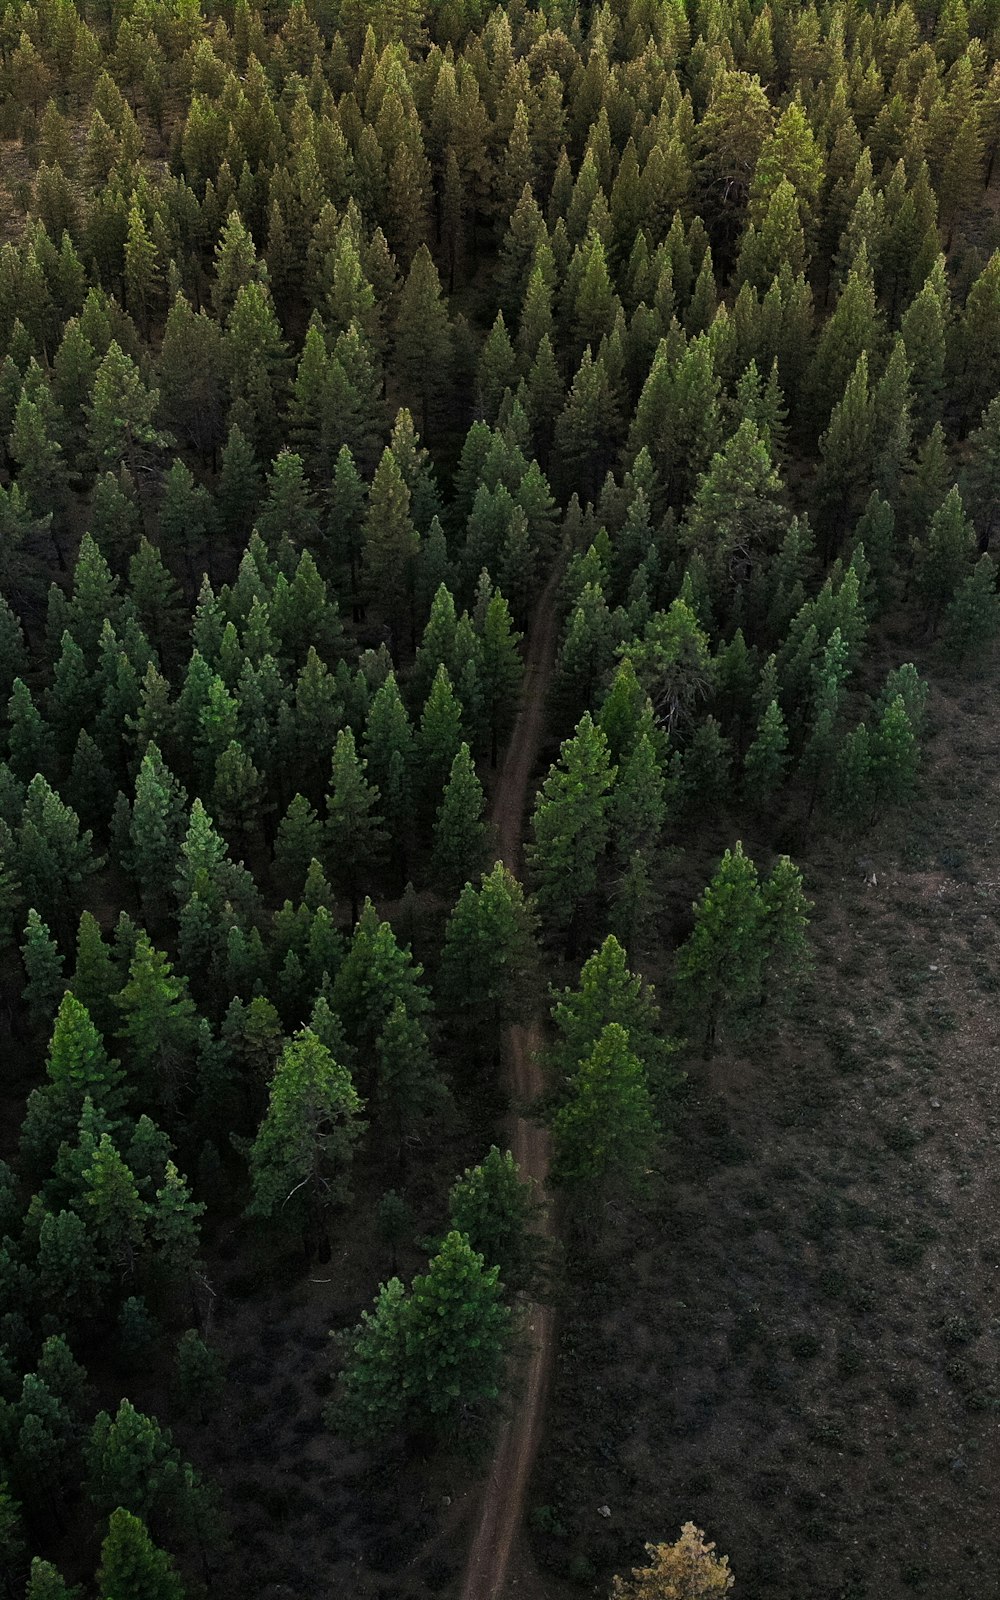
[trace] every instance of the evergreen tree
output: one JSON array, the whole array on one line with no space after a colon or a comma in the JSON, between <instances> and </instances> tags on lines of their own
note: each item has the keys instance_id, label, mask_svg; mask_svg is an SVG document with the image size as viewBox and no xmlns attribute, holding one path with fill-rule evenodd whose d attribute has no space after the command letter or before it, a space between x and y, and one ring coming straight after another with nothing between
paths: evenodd
<instances>
[{"instance_id":1,"label":"evergreen tree","mask_svg":"<svg viewBox=\"0 0 1000 1600\"><path fill-rule=\"evenodd\" d=\"M381 1288L375 1312L366 1314L351 1340L340 1417L352 1432L373 1437L402 1426L429 1426L442 1435L455 1428L462 1416L496 1399L509 1336L510 1314L503 1304L498 1267L487 1268L462 1234L454 1231L447 1235L425 1274L414 1279L409 1295L395 1278Z\"/></svg>"},{"instance_id":2,"label":"evergreen tree","mask_svg":"<svg viewBox=\"0 0 1000 1600\"><path fill-rule=\"evenodd\" d=\"M487 829L483 819L484 795L467 744L463 743L456 754L435 822L432 865L435 881L454 893L481 870L486 852Z\"/></svg>"},{"instance_id":3,"label":"evergreen tree","mask_svg":"<svg viewBox=\"0 0 1000 1600\"><path fill-rule=\"evenodd\" d=\"M537 1208L530 1183L521 1178L519 1168L510 1150L502 1153L493 1145L481 1163L467 1169L452 1187L449 1196L449 1216L452 1225L485 1260L499 1269L501 1282L509 1289L524 1287L533 1257L528 1231Z\"/></svg>"},{"instance_id":4,"label":"evergreen tree","mask_svg":"<svg viewBox=\"0 0 1000 1600\"><path fill-rule=\"evenodd\" d=\"M218 1405L225 1383L223 1359L218 1351L207 1344L194 1329L187 1329L178 1342L176 1360L176 1379L179 1392L186 1405L198 1414L202 1423L207 1424L211 1411Z\"/></svg>"},{"instance_id":5,"label":"evergreen tree","mask_svg":"<svg viewBox=\"0 0 1000 1600\"><path fill-rule=\"evenodd\" d=\"M363 529L362 574L368 596L378 604L390 626L395 647L400 651L411 638L414 565L419 547L419 539L410 516L410 493L392 451L385 449L372 483Z\"/></svg>"},{"instance_id":6,"label":"evergreen tree","mask_svg":"<svg viewBox=\"0 0 1000 1600\"><path fill-rule=\"evenodd\" d=\"M970 573L961 583L944 615L942 627L942 643L947 653L959 663L984 651L1000 630L1000 601L996 587L996 566L989 554L983 554Z\"/></svg>"},{"instance_id":7,"label":"evergreen tree","mask_svg":"<svg viewBox=\"0 0 1000 1600\"><path fill-rule=\"evenodd\" d=\"M366 876L379 857L384 840L378 816L379 792L366 778L367 761L358 756L352 729L344 728L338 735L332 762L331 786L327 802L326 838L337 884L350 899L352 922L357 920L360 895Z\"/></svg>"},{"instance_id":8,"label":"evergreen tree","mask_svg":"<svg viewBox=\"0 0 1000 1600\"><path fill-rule=\"evenodd\" d=\"M694 1028L702 1032L703 1053L707 1059L713 1051L719 1021L744 1008L760 994L763 953L761 938L763 905L756 867L737 842L733 850L727 850L700 901L694 904L695 926L678 952L675 977L679 1009Z\"/></svg>"},{"instance_id":9,"label":"evergreen tree","mask_svg":"<svg viewBox=\"0 0 1000 1600\"><path fill-rule=\"evenodd\" d=\"M902 805L908 798L914 785L919 759L919 752L915 733L903 696L899 693L885 705L872 741L872 771L876 808Z\"/></svg>"},{"instance_id":10,"label":"evergreen tree","mask_svg":"<svg viewBox=\"0 0 1000 1600\"><path fill-rule=\"evenodd\" d=\"M358 1114L363 1107L346 1069L337 1063L310 1028L300 1029L282 1051L271 1085L268 1108L249 1154L253 1195L247 1214L300 1225L306 1247L311 1252L328 1250L328 1214L349 1198L350 1167L353 1145L360 1131Z\"/></svg>"},{"instance_id":11,"label":"evergreen tree","mask_svg":"<svg viewBox=\"0 0 1000 1600\"><path fill-rule=\"evenodd\" d=\"M27 1588L25 1592L25 1600L79 1600L82 1592L78 1586L68 1587L55 1565L34 1556L32 1560Z\"/></svg>"},{"instance_id":12,"label":"evergreen tree","mask_svg":"<svg viewBox=\"0 0 1000 1600\"><path fill-rule=\"evenodd\" d=\"M101 1600L117 1600L120 1595L127 1594L137 1600L184 1600L184 1589L169 1557L154 1545L143 1522L120 1506L111 1516L107 1535L102 1545L100 1569L97 1574Z\"/></svg>"},{"instance_id":13,"label":"evergreen tree","mask_svg":"<svg viewBox=\"0 0 1000 1600\"><path fill-rule=\"evenodd\" d=\"M440 992L447 1009L463 1023L470 1048L487 1057L500 1049L503 1027L524 1019L533 988L538 960L533 910L517 880L500 861L483 877L480 888L466 883L447 923L439 977Z\"/></svg>"},{"instance_id":14,"label":"evergreen tree","mask_svg":"<svg viewBox=\"0 0 1000 1600\"><path fill-rule=\"evenodd\" d=\"M404 394L419 409L421 432L425 439L430 437L431 422L446 383L451 357L451 340L448 314L436 268L426 245L422 243L413 257L408 275L400 295L396 325L395 364Z\"/></svg>"},{"instance_id":15,"label":"evergreen tree","mask_svg":"<svg viewBox=\"0 0 1000 1600\"><path fill-rule=\"evenodd\" d=\"M569 927L597 886L597 866L607 841L609 822L609 795L617 772L608 757L607 741L587 711L579 723L574 736L561 746L559 763L552 768L538 795L532 821L533 840L528 850L528 861L535 879L539 909L545 921L558 931Z\"/></svg>"},{"instance_id":16,"label":"evergreen tree","mask_svg":"<svg viewBox=\"0 0 1000 1600\"><path fill-rule=\"evenodd\" d=\"M419 1017L409 1012L403 999L397 997L376 1042L376 1078L373 1110L380 1129L403 1158L405 1140L414 1138L420 1125L431 1112L440 1112L447 1098L432 1058L425 1029Z\"/></svg>"},{"instance_id":17,"label":"evergreen tree","mask_svg":"<svg viewBox=\"0 0 1000 1600\"><path fill-rule=\"evenodd\" d=\"M628 1189L640 1185L651 1156L656 1129L643 1064L630 1046L629 1033L617 1023L608 1023L601 1031L591 1052L578 1063L569 1094L553 1118L553 1181L573 1189L582 1208L592 1207L612 1182Z\"/></svg>"},{"instance_id":18,"label":"evergreen tree","mask_svg":"<svg viewBox=\"0 0 1000 1600\"><path fill-rule=\"evenodd\" d=\"M196 1012L184 978L173 976L173 968L165 953L153 947L146 933L138 936L126 983L115 1001L121 1015L119 1034L131 1069L151 1103L175 1107L189 1079L192 1052L197 1032Z\"/></svg>"},{"instance_id":19,"label":"evergreen tree","mask_svg":"<svg viewBox=\"0 0 1000 1600\"><path fill-rule=\"evenodd\" d=\"M35 910L31 909L28 914L21 950L26 980L22 994L33 1027L39 1030L48 1028L65 987L63 958L46 925Z\"/></svg>"}]
</instances>

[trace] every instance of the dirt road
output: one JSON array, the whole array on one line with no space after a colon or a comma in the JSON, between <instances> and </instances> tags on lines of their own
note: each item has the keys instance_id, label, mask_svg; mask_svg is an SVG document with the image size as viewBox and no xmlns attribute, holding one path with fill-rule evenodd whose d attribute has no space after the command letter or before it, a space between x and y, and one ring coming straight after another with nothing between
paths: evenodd
<instances>
[{"instance_id":1,"label":"dirt road","mask_svg":"<svg viewBox=\"0 0 1000 1600\"><path fill-rule=\"evenodd\" d=\"M461 1594L462 1600L497 1600L504 1592L513 1550L521 1522L528 1481L539 1443L553 1336L552 1308L533 1303L527 1313L528 1352L516 1377L510 1412L499 1433L472 1540ZM537 759L543 731L546 693L554 659L557 637L555 602L559 573L556 568L540 598L529 633L521 707L504 761L492 811L502 860L520 876L524 825L531 776ZM550 1162L548 1130L518 1114L516 1107L534 1100L543 1087L537 1052L541 1037L540 1018L530 1024L511 1028L507 1054L508 1085L515 1108L511 1119L510 1145L523 1175L535 1181L542 1199ZM554 1227L548 1206L541 1216L540 1231L550 1236Z\"/></svg>"}]
</instances>

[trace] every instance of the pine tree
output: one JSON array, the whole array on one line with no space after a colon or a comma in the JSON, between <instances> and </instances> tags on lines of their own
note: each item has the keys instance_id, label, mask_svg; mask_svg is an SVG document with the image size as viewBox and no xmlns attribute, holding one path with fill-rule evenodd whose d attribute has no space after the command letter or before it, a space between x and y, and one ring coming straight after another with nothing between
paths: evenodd
<instances>
[{"instance_id":1,"label":"pine tree","mask_svg":"<svg viewBox=\"0 0 1000 1600\"><path fill-rule=\"evenodd\" d=\"M602 1029L591 1052L579 1062L568 1096L556 1112L552 1123L554 1147L553 1182L573 1189L580 1208L590 1208L612 1183L628 1189L639 1187L651 1156L656 1128L643 1064L632 1048L628 1031L613 1021Z\"/></svg>"},{"instance_id":2,"label":"pine tree","mask_svg":"<svg viewBox=\"0 0 1000 1600\"><path fill-rule=\"evenodd\" d=\"M278 826L274 848L274 867L283 894L293 898L299 896L311 863L322 855L323 839L323 826L314 808L301 794L295 794Z\"/></svg>"},{"instance_id":3,"label":"pine tree","mask_svg":"<svg viewBox=\"0 0 1000 1600\"><path fill-rule=\"evenodd\" d=\"M412 1413L442 1434L451 1430L464 1412L496 1400L509 1336L511 1315L503 1303L497 1266L487 1267L462 1234L452 1230L430 1262L427 1273L413 1279L404 1319L405 1388Z\"/></svg>"},{"instance_id":4,"label":"pine tree","mask_svg":"<svg viewBox=\"0 0 1000 1600\"><path fill-rule=\"evenodd\" d=\"M432 866L435 880L447 890L455 892L482 870L486 852L487 830L483 815L485 799L467 744L463 742L455 756L435 822Z\"/></svg>"},{"instance_id":5,"label":"pine tree","mask_svg":"<svg viewBox=\"0 0 1000 1600\"><path fill-rule=\"evenodd\" d=\"M835 759L829 798L830 809L839 820L850 827L859 827L871 820L874 796L870 740L866 725L862 722L845 736L838 749Z\"/></svg>"},{"instance_id":6,"label":"pine tree","mask_svg":"<svg viewBox=\"0 0 1000 1600\"><path fill-rule=\"evenodd\" d=\"M183 788L168 768L156 743L151 740L147 746L137 775L130 827L132 869L139 883L144 904L154 915L164 907L176 874L180 847L186 820L187 797Z\"/></svg>"},{"instance_id":7,"label":"pine tree","mask_svg":"<svg viewBox=\"0 0 1000 1600\"><path fill-rule=\"evenodd\" d=\"M80 1600L82 1592L78 1586L69 1587L55 1566L35 1556L32 1560L27 1588L25 1592L25 1600Z\"/></svg>"},{"instance_id":8,"label":"pine tree","mask_svg":"<svg viewBox=\"0 0 1000 1600\"><path fill-rule=\"evenodd\" d=\"M695 1029L703 1030L702 1043L706 1059L712 1054L719 1022L756 999L760 991L763 955L761 940L763 905L756 867L744 854L740 841L727 851L700 901L694 904L695 926L678 952L675 977L679 1008Z\"/></svg>"},{"instance_id":9,"label":"pine tree","mask_svg":"<svg viewBox=\"0 0 1000 1600\"><path fill-rule=\"evenodd\" d=\"M328 1214L349 1198L351 1150L361 1130L357 1116L363 1107L346 1069L337 1063L310 1028L302 1028L283 1049L271 1086L268 1107L249 1155L253 1193L248 1215L280 1220L287 1226L298 1221L307 1250L324 1252L328 1247Z\"/></svg>"},{"instance_id":10,"label":"pine tree","mask_svg":"<svg viewBox=\"0 0 1000 1600\"><path fill-rule=\"evenodd\" d=\"M1000 598L997 594L996 579L996 564L988 554L983 554L972 570L959 586L944 615L942 627L942 641L945 652L960 663L973 655L981 655L1000 630Z\"/></svg>"},{"instance_id":11,"label":"pine tree","mask_svg":"<svg viewBox=\"0 0 1000 1600\"><path fill-rule=\"evenodd\" d=\"M442 665L438 669L424 706L415 745L415 754L425 812L431 815L436 811L462 742L462 708L456 696L447 668Z\"/></svg>"},{"instance_id":12,"label":"pine tree","mask_svg":"<svg viewBox=\"0 0 1000 1600\"><path fill-rule=\"evenodd\" d=\"M154 1545L143 1522L127 1510L120 1507L111 1514L108 1532L101 1549L101 1565L97 1576L101 1600L119 1600L119 1596L127 1594L135 1600L184 1600L184 1589L169 1557Z\"/></svg>"},{"instance_id":13,"label":"pine tree","mask_svg":"<svg viewBox=\"0 0 1000 1600\"><path fill-rule=\"evenodd\" d=\"M788 760L788 736L785 721L777 700L771 700L758 724L756 735L744 759L744 787L748 800L759 811L765 810L782 781Z\"/></svg>"},{"instance_id":14,"label":"pine tree","mask_svg":"<svg viewBox=\"0 0 1000 1600\"><path fill-rule=\"evenodd\" d=\"M22 993L33 1027L40 1031L48 1029L65 986L63 957L48 928L35 909L30 909L28 915L21 950L26 980Z\"/></svg>"},{"instance_id":15,"label":"pine tree","mask_svg":"<svg viewBox=\"0 0 1000 1600\"><path fill-rule=\"evenodd\" d=\"M606 737L587 711L579 723L573 737L563 742L558 763L551 770L537 797L532 822L533 841L526 852L535 882L539 909L544 920L557 932L568 929L597 887L597 868L608 838L610 793L617 771L609 761Z\"/></svg>"},{"instance_id":16,"label":"pine tree","mask_svg":"<svg viewBox=\"0 0 1000 1600\"><path fill-rule=\"evenodd\" d=\"M935 626L963 580L968 574L970 557L975 545L974 532L965 515L960 493L955 485L933 516L925 536L913 542L916 586L924 603L930 622Z\"/></svg>"},{"instance_id":17,"label":"pine tree","mask_svg":"<svg viewBox=\"0 0 1000 1600\"><path fill-rule=\"evenodd\" d=\"M452 1227L466 1238L471 1246L485 1261L499 1269L501 1282L511 1291L524 1287L533 1261L528 1231L537 1209L530 1183L522 1178L511 1151L502 1152L493 1145L481 1163L468 1169L456 1180L449 1194L449 1216Z\"/></svg>"},{"instance_id":18,"label":"pine tree","mask_svg":"<svg viewBox=\"0 0 1000 1600\"><path fill-rule=\"evenodd\" d=\"M359 901L365 878L379 859L384 841L378 813L380 793L366 778L367 761L358 756L353 731L345 727L338 735L332 761L331 786L327 801L326 840L337 886L350 898L352 921L357 921Z\"/></svg>"},{"instance_id":19,"label":"pine tree","mask_svg":"<svg viewBox=\"0 0 1000 1600\"><path fill-rule=\"evenodd\" d=\"M639 975L630 971L625 949L614 935L608 935L601 946L583 965L577 990L566 989L553 996L552 1020L556 1035L549 1058L554 1072L563 1087L571 1081L581 1061L591 1053L603 1029L612 1022L617 1024L628 1034L631 1046L641 1057L650 1085L660 1097L678 1081L670 1062L677 1046L665 1037L654 991Z\"/></svg>"},{"instance_id":20,"label":"pine tree","mask_svg":"<svg viewBox=\"0 0 1000 1600\"><path fill-rule=\"evenodd\" d=\"M147 387L135 362L113 340L96 373L88 415L90 445L99 466L116 466L123 462L140 490L154 468L157 453L169 444L169 436L157 427L154 420L159 402L159 391Z\"/></svg>"},{"instance_id":21,"label":"pine tree","mask_svg":"<svg viewBox=\"0 0 1000 1600\"><path fill-rule=\"evenodd\" d=\"M872 741L872 766L875 803L878 809L901 805L908 799L914 785L919 759L919 752L915 732L902 695L898 693L884 708Z\"/></svg>"},{"instance_id":22,"label":"pine tree","mask_svg":"<svg viewBox=\"0 0 1000 1600\"><path fill-rule=\"evenodd\" d=\"M414 564L419 548L419 539L410 515L410 494L394 455L385 449L372 483L363 530L362 573L366 592L385 614L397 650L404 648L411 631Z\"/></svg>"},{"instance_id":23,"label":"pine tree","mask_svg":"<svg viewBox=\"0 0 1000 1600\"><path fill-rule=\"evenodd\" d=\"M396 324L395 365L404 395L419 409L421 432L425 440L431 437L431 424L447 382L451 358L451 333L446 302L443 297L436 267L426 245L422 243L413 257L408 275L400 295Z\"/></svg>"},{"instance_id":24,"label":"pine tree","mask_svg":"<svg viewBox=\"0 0 1000 1600\"><path fill-rule=\"evenodd\" d=\"M447 923L439 977L440 993L448 1011L462 1022L470 1049L487 1058L500 1050L503 1028L525 1017L534 986L538 957L533 909L526 900L521 885L500 861L483 877L480 888L466 883Z\"/></svg>"},{"instance_id":25,"label":"pine tree","mask_svg":"<svg viewBox=\"0 0 1000 1600\"><path fill-rule=\"evenodd\" d=\"M196 1012L184 978L173 976L173 968L166 955L154 947L146 934L139 934L129 969L129 978L115 1001L122 1017L119 1032L131 1071L152 1104L176 1107L188 1079L197 1026Z\"/></svg>"},{"instance_id":26,"label":"pine tree","mask_svg":"<svg viewBox=\"0 0 1000 1600\"><path fill-rule=\"evenodd\" d=\"M178 1340L176 1360L176 1379L178 1391L188 1408L197 1413L203 1425L208 1423L211 1413L220 1401L225 1385L224 1361L219 1351L208 1345L194 1329L187 1329Z\"/></svg>"},{"instance_id":27,"label":"pine tree","mask_svg":"<svg viewBox=\"0 0 1000 1600\"><path fill-rule=\"evenodd\" d=\"M373 1113L387 1144L395 1147L402 1163L406 1141L418 1136L420 1125L432 1113L439 1113L448 1099L432 1058L425 1028L419 1017L409 1012L403 999L397 997L376 1042L375 1093L373 1099Z\"/></svg>"},{"instance_id":28,"label":"pine tree","mask_svg":"<svg viewBox=\"0 0 1000 1600\"><path fill-rule=\"evenodd\" d=\"M134 1178L108 1133L103 1133L93 1155L92 1165L83 1172L86 1217L96 1239L100 1256L126 1281L135 1275L145 1248L145 1233L148 1209L140 1197Z\"/></svg>"}]
</instances>

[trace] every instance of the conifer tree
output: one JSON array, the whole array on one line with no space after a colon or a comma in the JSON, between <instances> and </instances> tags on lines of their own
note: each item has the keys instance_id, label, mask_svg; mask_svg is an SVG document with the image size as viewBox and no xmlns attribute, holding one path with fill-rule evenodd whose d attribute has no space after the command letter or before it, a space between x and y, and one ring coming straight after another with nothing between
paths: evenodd
<instances>
[{"instance_id":1,"label":"conifer tree","mask_svg":"<svg viewBox=\"0 0 1000 1600\"><path fill-rule=\"evenodd\" d=\"M463 1415L497 1399L502 1365L509 1337L510 1314L503 1304L497 1266L488 1268L463 1235L454 1230L447 1235L425 1274L414 1279L409 1296L396 1278L382 1287L374 1314L367 1314L351 1339L340 1415L351 1431L371 1438L401 1426L428 1426L440 1434L454 1428Z\"/></svg>"},{"instance_id":2,"label":"conifer tree","mask_svg":"<svg viewBox=\"0 0 1000 1600\"><path fill-rule=\"evenodd\" d=\"M120 1507L111 1514L107 1535L102 1546L98 1582L101 1600L117 1600L120 1595L127 1594L135 1600L184 1600L184 1589L169 1557L154 1545L143 1522L127 1510Z\"/></svg>"},{"instance_id":3,"label":"conifer tree","mask_svg":"<svg viewBox=\"0 0 1000 1600\"><path fill-rule=\"evenodd\" d=\"M329 1212L349 1198L352 1150L361 1128L357 1119L362 1106L347 1069L337 1063L310 1028L300 1029L282 1051L271 1085L268 1108L249 1154L253 1194L247 1214L277 1220L288 1226L299 1224L307 1252L327 1251Z\"/></svg>"},{"instance_id":4,"label":"conifer tree","mask_svg":"<svg viewBox=\"0 0 1000 1600\"><path fill-rule=\"evenodd\" d=\"M632 1049L628 1032L614 1021L602 1029L590 1053L577 1066L568 1095L553 1119L554 1158L552 1180L573 1190L581 1208L591 1208L612 1182L627 1189L639 1186L652 1152L655 1131L652 1104L642 1062Z\"/></svg>"},{"instance_id":5,"label":"conifer tree","mask_svg":"<svg viewBox=\"0 0 1000 1600\"><path fill-rule=\"evenodd\" d=\"M394 360L404 394L419 410L421 434L426 439L431 438L431 425L448 377L451 355L451 339L447 305L443 298L437 270L425 243L421 244L413 257L407 278L399 297Z\"/></svg>"},{"instance_id":6,"label":"conifer tree","mask_svg":"<svg viewBox=\"0 0 1000 1600\"><path fill-rule=\"evenodd\" d=\"M363 577L368 596L378 604L391 628L395 649L400 650L411 644L412 610L411 603L414 581L414 564L419 547L419 539L410 515L410 494L394 455L388 448L383 454L371 486L363 533L362 559Z\"/></svg>"},{"instance_id":7,"label":"conifer tree","mask_svg":"<svg viewBox=\"0 0 1000 1600\"><path fill-rule=\"evenodd\" d=\"M788 736L785 721L777 699L770 701L758 724L756 735L744 758L744 789L748 799L755 808L762 811L767 807L781 782L788 762Z\"/></svg>"},{"instance_id":8,"label":"conifer tree","mask_svg":"<svg viewBox=\"0 0 1000 1600\"><path fill-rule=\"evenodd\" d=\"M21 950L26 979L23 995L33 1027L42 1030L49 1026L65 987L63 958L48 928L33 907L28 913Z\"/></svg>"},{"instance_id":9,"label":"conifer tree","mask_svg":"<svg viewBox=\"0 0 1000 1600\"><path fill-rule=\"evenodd\" d=\"M984 651L1000 630L1000 598L997 594L995 561L984 553L969 574L960 584L944 615L942 626L942 642L945 650L956 661L961 662Z\"/></svg>"},{"instance_id":10,"label":"conifer tree","mask_svg":"<svg viewBox=\"0 0 1000 1600\"><path fill-rule=\"evenodd\" d=\"M487 1057L499 1051L503 1027L524 1017L533 986L538 959L533 908L526 900L521 885L500 861L484 876L478 888L467 882L452 912L446 928L439 979L440 992L447 1010L463 1022L471 1049Z\"/></svg>"},{"instance_id":11,"label":"conifer tree","mask_svg":"<svg viewBox=\"0 0 1000 1600\"><path fill-rule=\"evenodd\" d=\"M350 900L352 921L357 921L360 894L366 876L379 857L384 840L378 815L379 792L366 778L367 762L358 755L352 729L344 728L338 735L332 761L331 786L327 801L326 839L336 881Z\"/></svg>"},{"instance_id":12,"label":"conifer tree","mask_svg":"<svg viewBox=\"0 0 1000 1600\"><path fill-rule=\"evenodd\" d=\"M527 853L535 884L539 910L549 926L558 932L568 929L597 886L597 866L607 841L609 824L609 796L617 772L609 760L606 737L587 711L578 724L575 734L561 745L559 762L553 766L538 795L532 819L533 839Z\"/></svg>"},{"instance_id":13,"label":"conifer tree","mask_svg":"<svg viewBox=\"0 0 1000 1600\"><path fill-rule=\"evenodd\" d=\"M695 926L678 953L675 978L679 1008L692 1027L701 1033L703 1053L707 1059L712 1053L720 1020L746 1006L760 994L763 955L761 937L763 906L756 867L738 842L732 850L727 850L700 901L694 904Z\"/></svg>"},{"instance_id":14,"label":"conifer tree","mask_svg":"<svg viewBox=\"0 0 1000 1600\"><path fill-rule=\"evenodd\" d=\"M173 968L165 953L154 947L146 934L139 934L129 969L129 978L115 1001L121 1014L120 1035L129 1065L151 1103L175 1108L188 1078L197 1027L195 1008L184 979L173 975Z\"/></svg>"},{"instance_id":15,"label":"conifer tree","mask_svg":"<svg viewBox=\"0 0 1000 1600\"><path fill-rule=\"evenodd\" d=\"M971 554L974 547L974 533L966 517L958 487L954 486L934 514L924 537L913 541L916 584L931 623L934 628L968 572Z\"/></svg>"},{"instance_id":16,"label":"conifer tree","mask_svg":"<svg viewBox=\"0 0 1000 1600\"><path fill-rule=\"evenodd\" d=\"M486 853L487 828L483 817L485 798L467 744L462 742L455 757L437 814L434 831L434 849L432 863L435 880L453 893L481 871Z\"/></svg>"},{"instance_id":17,"label":"conifer tree","mask_svg":"<svg viewBox=\"0 0 1000 1600\"><path fill-rule=\"evenodd\" d=\"M69 1587L53 1564L38 1557L33 1557L24 1600L79 1600L82 1592L78 1586Z\"/></svg>"}]
</instances>

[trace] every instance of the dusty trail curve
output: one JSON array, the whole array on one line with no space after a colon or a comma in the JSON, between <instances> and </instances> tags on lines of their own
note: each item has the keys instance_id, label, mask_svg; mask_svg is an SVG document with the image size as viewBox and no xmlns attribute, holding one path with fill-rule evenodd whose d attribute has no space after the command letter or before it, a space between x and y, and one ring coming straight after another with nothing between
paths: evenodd
<instances>
[{"instance_id":1,"label":"dusty trail curve","mask_svg":"<svg viewBox=\"0 0 1000 1600\"><path fill-rule=\"evenodd\" d=\"M552 1345L554 1317L550 1306L530 1305L527 1320L529 1348L520 1373L514 1408L501 1426L478 1513L461 1592L461 1600L496 1600L503 1592L523 1510L529 1476L539 1444ZM530 780L542 740L546 696L556 651L557 629L555 603L560 571L558 562L540 597L529 632L521 706L502 767L492 809L501 857L510 870L521 875L522 841ZM541 1022L538 1016L529 1025L511 1027L507 1052L507 1083L514 1106L530 1103L544 1087L536 1053L541 1040ZM549 1131L513 1111L509 1143L522 1172L543 1191L549 1168ZM554 1227L548 1206L541 1215L540 1232L551 1237Z\"/></svg>"}]
</instances>

